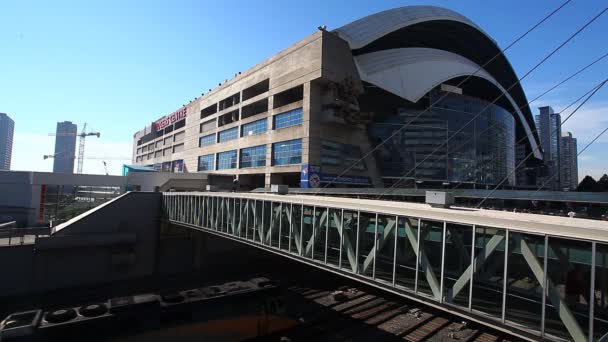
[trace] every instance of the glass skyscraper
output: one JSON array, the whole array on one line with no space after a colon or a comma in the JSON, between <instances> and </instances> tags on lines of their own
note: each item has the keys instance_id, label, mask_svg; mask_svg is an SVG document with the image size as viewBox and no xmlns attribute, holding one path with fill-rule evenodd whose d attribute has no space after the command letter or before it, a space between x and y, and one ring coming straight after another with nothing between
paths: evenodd
<instances>
[{"instance_id":1,"label":"glass skyscraper","mask_svg":"<svg viewBox=\"0 0 608 342\"><path fill-rule=\"evenodd\" d=\"M560 143L560 173L561 189L576 190L578 183L577 143L577 139L572 136L572 133L568 132L562 132Z\"/></svg>"},{"instance_id":2,"label":"glass skyscraper","mask_svg":"<svg viewBox=\"0 0 608 342\"><path fill-rule=\"evenodd\" d=\"M541 146L544 152L544 163L546 167L546 171L542 177L539 177L537 185L549 190L558 190L561 184L560 177L560 150L561 128L561 115L554 112L553 108L549 106L539 107L539 113L535 119Z\"/></svg>"},{"instance_id":3,"label":"glass skyscraper","mask_svg":"<svg viewBox=\"0 0 608 342\"><path fill-rule=\"evenodd\" d=\"M11 163L12 151L14 128L14 122L8 115L4 113L0 113L0 170L10 170Z\"/></svg>"},{"instance_id":4,"label":"glass skyscraper","mask_svg":"<svg viewBox=\"0 0 608 342\"><path fill-rule=\"evenodd\" d=\"M54 156L53 172L58 173L74 173L74 164L76 149L77 126L69 121L57 122Z\"/></svg>"}]
</instances>

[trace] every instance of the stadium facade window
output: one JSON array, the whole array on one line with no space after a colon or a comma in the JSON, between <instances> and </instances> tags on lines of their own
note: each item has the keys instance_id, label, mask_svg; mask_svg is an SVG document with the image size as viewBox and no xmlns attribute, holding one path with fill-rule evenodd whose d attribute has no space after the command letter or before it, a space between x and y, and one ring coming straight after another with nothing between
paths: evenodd
<instances>
[{"instance_id":1,"label":"stadium facade window","mask_svg":"<svg viewBox=\"0 0 608 342\"><path fill-rule=\"evenodd\" d=\"M230 150L232 151L221 152L217 154L217 170L228 169L232 169L236 168L237 162L237 151L235 150Z\"/></svg>"},{"instance_id":2,"label":"stadium facade window","mask_svg":"<svg viewBox=\"0 0 608 342\"><path fill-rule=\"evenodd\" d=\"M255 147L244 148L240 150L240 168L262 167L266 165L266 145L253 146Z\"/></svg>"},{"instance_id":3,"label":"stadium facade window","mask_svg":"<svg viewBox=\"0 0 608 342\"><path fill-rule=\"evenodd\" d=\"M207 155L203 155L198 157L198 171L207 171L214 170L214 166L215 158L214 154L209 154Z\"/></svg>"},{"instance_id":4,"label":"stadium facade window","mask_svg":"<svg viewBox=\"0 0 608 342\"><path fill-rule=\"evenodd\" d=\"M248 123L241 126L241 136L243 137L255 135L263 133L267 131L267 119L265 118L260 120L259 120Z\"/></svg>"},{"instance_id":5,"label":"stadium facade window","mask_svg":"<svg viewBox=\"0 0 608 342\"><path fill-rule=\"evenodd\" d=\"M175 131L177 129L181 129L179 128L185 127L186 120L184 119L179 121L174 124L174 127Z\"/></svg>"},{"instance_id":6,"label":"stadium facade window","mask_svg":"<svg viewBox=\"0 0 608 342\"><path fill-rule=\"evenodd\" d=\"M283 128L301 124L303 121L303 108L298 108L282 113L273 116L273 126L275 130Z\"/></svg>"},{"instance_id":7,"label":"stadium facade window","mask_svg":"<svg viewBox=\"0 0 608 342\"><path fill-rule=\"evenodd\" d=\"M216 128L217 126L217 121L216 119L212 119L212 120L207 121L200 124L200 133L206 132Z\"/></svg>"},{"instance_id":8,"label":"stadium facade window","mask_svg":"<svg viewBox=\"0 0 608 342\"><path fill-rule=\"evenodd\" d=\"M352 166L352 170L365 170L366 168L364 163L360 160L362 155L360 147L356 145L347 144L326 140L321 140L321 164L325 166L336 166L345 165Z\"/></svg>"},{"instance_id":9,"label":"stadium facade window","mask_svg":"<svg viewBox=\"0 0 608 342\"><path fill-rule=\"evenodd\" d=\"M216 143L216 134L215 133L208 135L199 138L199 147L207 146L212 145Z\"/></svg>"},{"instance_id":10,"label":"stadium facade window","mask_svg":"<svg viewBox=\"0 0 608 342\"><path fill-rule=\"evenodd\" d=\"M174 145L173 148L173 153L182 152L184 149L184 143L182 143L180 144Z\"/></svg>"},{"instance_id":11,"label":"stadium facade window","mask_svg":"<svg viewBox=\"0 0 608 342\"><path fill-rule=\"evenodd\" d=\"M272 165L280 165L301 164L302 154L302 139L297 139L293 140L285 141L281 142L273 143L272 148Z\"/></svg>"},{"instance_id":12,"label":"stadium facade window","mask_svg":"<svg viewBox=\"0 0 608 342\"><path fill-rule=\"evenodd\" d=\"M174 136L174 142L180 142L184 140L185 136L185 132L183 130L182 132L176 133Z\"/></svg>"},{"instance_id":13,"label":"stadium facade window","mask_svg":"<svg viewBox=\"0 0 608 342\"><path fill-rule=\"evenodd\" d=\"M218 134L218 140L217 138L218 143L229 141L238 138L238 127L234 127L220 132Z\"/></svg>"}]
</instances>

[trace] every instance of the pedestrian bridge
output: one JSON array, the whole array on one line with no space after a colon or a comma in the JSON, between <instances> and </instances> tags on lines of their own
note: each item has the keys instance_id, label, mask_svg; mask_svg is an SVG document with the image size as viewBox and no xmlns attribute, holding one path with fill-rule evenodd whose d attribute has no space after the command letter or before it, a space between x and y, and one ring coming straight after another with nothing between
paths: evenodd
<instances>
[{"instance_id":1,"label":"pedestrian bridge","mask_svg":"<svg viewBox=\"0 0 608 342\"><path fill-rule=\"evenodd\" d=\"M608 341L608 222L549 216L460 208L435 208L422 204L328 197L240 193L183 193L163 192L163 211L170 222L249 244L362 282L511 333L527 339L540 339L586 341Z\"/></svg>"}]
</instances>

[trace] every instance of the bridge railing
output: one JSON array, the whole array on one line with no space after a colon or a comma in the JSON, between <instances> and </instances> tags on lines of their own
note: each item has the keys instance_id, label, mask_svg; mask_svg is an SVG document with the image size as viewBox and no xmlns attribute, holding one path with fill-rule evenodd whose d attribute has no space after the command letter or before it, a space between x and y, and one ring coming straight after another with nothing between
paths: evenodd
<instances>
[{"instance_id":1,"label":"bridge railing","mask_svg":"<svg viewBox=\"0 0 608 342\"><path fill-rule=\"evenodd\" d=\"M521 332L522 336L541 337L557 340L594 341L606 336L608 332L608 244L604 240L573 238L568 234L552 234L529 231L519 226L507 227L498 219L488 220L499 226L472 224L467 220L442 219L441 210L437 216L400 214L393 204L384 206L381 201L365 201L287 196L215 193L164 193L164 214L172 222L244 242L345 275L480 321L492 323L497 327Z\"/></svg>"}]
</instances>

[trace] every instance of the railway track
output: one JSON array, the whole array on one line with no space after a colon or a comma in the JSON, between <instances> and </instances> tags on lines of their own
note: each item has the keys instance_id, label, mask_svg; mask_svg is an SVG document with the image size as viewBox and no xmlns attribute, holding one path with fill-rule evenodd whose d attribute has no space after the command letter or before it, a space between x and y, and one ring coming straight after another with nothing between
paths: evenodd
<instances>
[{"instance_id":1,"label":"railway track","mask_svg":"<svg viewBox=\"0 0 608 342\"><path fill-rule=\"evenodd\" d=\"M286 299L289 306L297 307L301 311L296 313L299 324L292 328L266 336L262 340L289 342L287 341L408 341L412 342L425 341L474 341L485 342L518 340L502 333L474 323L465 321L461 318L447 314L405 299L363 287L358 284L351 284L332 289L331 286L320 286L306 287L295 285L287 287Z\"/></svg>"}]
</instances>

